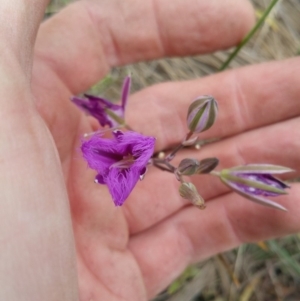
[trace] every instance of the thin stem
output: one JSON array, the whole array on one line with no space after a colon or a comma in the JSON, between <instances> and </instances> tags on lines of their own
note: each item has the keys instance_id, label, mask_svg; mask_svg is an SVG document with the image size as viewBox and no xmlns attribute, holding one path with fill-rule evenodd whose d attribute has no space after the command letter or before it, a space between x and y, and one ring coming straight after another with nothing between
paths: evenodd
<instances>
[{"instance_id":1,"label":"thin stem","mask_svg":"<svg viewBox=\"0 0 300 301\"><path fill-rule=\"evenodd\" d=\"M182 143L180 144L174 148L172 152L165 158L165 161L169 162L175 157L176 153L184 147L184 146ZM187 141L193 134L193 133L191 130L186 136L184 141Z\"/></svg>"},{"instance_id":2,"label":"thin stem","mask_svg":"<svg viewBox=\"0 0 300 301\"><path fill-rule=\"evenodd\" d=\"M95 135L100 134L107 132L113 131L118 129L121 127L117 126L119 127L107 128L98 130L93 132L87 133L86 133L82 136L85 138Z\"/></svg>"},{"instance_id":3,"label":"thin stem","mask_svg":"<svg viewBox=\"0 0 300 301\"><path fill-rule=\"evenodd\" d=\"M208 139L204 139L204 140L202 139L196 140L193 146L197 146L198 144L198 147L201 147L207 144L213 143L222 140L219 138L212 138Z\"/></svg>"},{"instance_id":4,"label":"thin stem","mask_svg":"<svg viewBox=\"0 0 300 301\"><path fill-rule=\"evenodd\" d=\"M219 177L220 177L220 172L216 171L215 172L214 170L209 173L209 174Z\"/></svg>"},{"instance_id":5,"label":"thin stem","mask_svg":"<svg viewBox=\"0 0 300 301\"><path fill-rule=\"evenodd\" d=\"M182 144L179 144L179 145L175 147L171 153L167 156L165 160L168 162L170 161L175 157L176 153L184 147Z\"/></svg>"},{"instance_id":6,"label":"thin stem","mask_svg":"<svg viewBox=\"0 0 300 301\"><path fill-rule=\"evenodd\" d=\"M177 180L181 182L183 185L184 182L183 177L181 175L177 174L176 176Z\"/></svg>"},{"instance_id":7,"label":"thin stem","mask_svg":"<svg viewBox=\"0 0 300 301\"><path fill-rule=\"evenodd\" d=\"M222 264L225 268L227 272L238 289L240 287L240 283L237 277L234 272L234 271L227 260L222 254L218 254L217 257Z\"/></svg>"},{"instance_id":8,"label":"thin stem","mask_svg":"<svg viewBox=\"0 0 300 301\"><path fill-rule=\"evenodd\" d=\"M105 111L113 120L120 124L120 127L124 127L129 130L131 131L135 131L128 125L127 125L124 119L117 115L111 110L106 108Z\"/></svg>"},{"instance_id":9,"label":"thin stem","mask_svg":"<svg viewBox=\"0 0 300 301\"><path fill-rule=\"evenodd\" d=\"M272 9L276 4L279 0L272 0L271 2L265 11L262 16L259 20L246 36L236 48L233 52L228 58L222 65L219 70L220 71L222 71L226 69L230 63L236 56L245 44L248 43L248 42L256 32L265 20L269 14Z\"/></svg>"},{"instance_id":10,"label":"thin stem","mask_svg":"<svg viewBox=\"0 0 300 301\"><path fill-rule=\"evenodd\" d=\"M124 124L124 126L127 130L132 131L133 131L135 130L128 125L129 124Z\"/></svg>"}]
</instances>

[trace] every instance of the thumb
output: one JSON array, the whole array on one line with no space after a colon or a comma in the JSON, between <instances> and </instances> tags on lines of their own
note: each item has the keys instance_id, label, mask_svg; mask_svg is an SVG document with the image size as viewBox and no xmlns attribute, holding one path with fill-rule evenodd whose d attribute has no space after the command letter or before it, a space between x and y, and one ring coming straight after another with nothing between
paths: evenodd
<instances>
[{"instance_id":1,"label":"thumb","mask_svg":"<svg viewBox=\"0 0 300 301\"><path fill-rule=\"evenodd\" d=\"M8 57L13 56L27 75L30 76L31 71L33 47L37 33L38 28L49 0L2 0L0 3L0 30L1 34L0 49L1 57Z\"/></svg>"}]
</instances>

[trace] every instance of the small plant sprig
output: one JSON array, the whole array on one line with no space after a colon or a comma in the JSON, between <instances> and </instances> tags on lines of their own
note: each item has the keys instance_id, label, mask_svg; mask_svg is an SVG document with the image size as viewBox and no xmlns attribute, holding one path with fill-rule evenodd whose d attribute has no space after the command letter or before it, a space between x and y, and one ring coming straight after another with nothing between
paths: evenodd
<instances>
[{"instance_id":1,"label":"small plant sprig","mask_svg":"<svg viewBox=\"0 0 300 301\"><path fill-rule=\"evenodd\" d=\"M211 96L207 95L201 96L192 102L188 109L187 120L188 131L182 142L178 145L164 158L159 158L154 155L155 138L146 136L132 130L124 121L125 109L129 93L131 80L129 76L124 81L122 92L122 106L114 104L108 100L85 94L85 98L73 97L72 101L80 108L97 119L101 126L108 126L112 132L112 138L103 138L100 131L84 136L89 138L83 141L81 148L84 158L87 162L89 167L96 170L95 183L107 185L116 206L121 206L125 201L139 180L143 179L149 166L153 166L163 171L172 173L179 182L179 193L181 197L188 200L194 205L201 209L205 209L205 202L198 192L194 184L185 180L185 176L203 175L208 174L218 177L222 182L235 192L250 200L263 205L286 211L286 208L268 198L285 194L289 185L273 176L293 171L289 168L281 166L266 164L249 164L216 171L215 170L219 162L218 158L213 157L200 160L193 158L185 158L175 167L171 162L179 151L185 147L194 146L198 139L198 135L212 126L217 118L218 108L217 101ZM123 126L128 131L120 131Z\"/></svg>"}]
</instances>

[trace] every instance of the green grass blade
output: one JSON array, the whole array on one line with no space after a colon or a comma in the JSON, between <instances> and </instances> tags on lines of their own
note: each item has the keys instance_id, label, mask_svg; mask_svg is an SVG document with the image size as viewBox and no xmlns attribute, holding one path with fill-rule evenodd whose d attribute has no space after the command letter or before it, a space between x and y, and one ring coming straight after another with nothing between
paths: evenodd
<instances>
[{"instance_id":1,"label":"green grass blade","mask_svg":"<svg viewBox=\"0 0 300 301\"><path fill-rule=\"evenodd\" d=\"M249 43L248 42L256 32L263 23L269 14L272 9L276 4L279 0L272 0L268 7L265 11L262 16L259 20L246 36L236 48L228 58L222 65L219 70L220 71L222 71L226 69L230 63L236 56L245 44Z\"/></svg>"},{"instance_id":2,"label":"green grass blade","mask_svg":"<svg viewBox=\"0 0 300 301\"><path fill-rule=\"evenodd\" d=\"M292 270L297 277L300 277L300 264L290 255L288 251L281 247L276 241L272 240L273 241L269 241L268 244L270 248L270 250L274 253L281 259L283 264L291 270Z\"/></svg>"}]
</instances>

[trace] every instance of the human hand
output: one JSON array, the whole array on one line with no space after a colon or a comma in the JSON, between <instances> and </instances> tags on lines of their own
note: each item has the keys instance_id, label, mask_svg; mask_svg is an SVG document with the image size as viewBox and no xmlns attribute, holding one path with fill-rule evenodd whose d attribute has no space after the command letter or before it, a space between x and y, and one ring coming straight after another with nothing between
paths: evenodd
<instances>
[{"instance_id":1,"label":"human hand","mask_svg":"<svg viewBox=\"0 0 300 301\"><path fill-rule=\"evenodd\" d=\"M75 256L68 197L57 151L50 133L43 120L38 113L34 104L34 98L30 87L33 57L33 46L37 30L44 13L46 2L41 0L15 1L5 0L0 2L0 30L1 34L0 47L0 98L1 104L0 135L1 139L0 150L1 173L0 188L1 192L0 227L1 250L0 255L0 300L16 301L21 300L35 301L39 300L77 300L77 276L75 270Z\"/></svg>"},{"instance_id":2,"label":"human hand","mask_svg":"<svg viewBox=\"0 0 300 301\"><path fill-rule=\"evenodd\" d=\"M230 193L214 179L199 178L196 183L199 191L208 202L207 210L203 211L188 205L178 194L178 183L169 174L150 169L145 180L138 184L122 208L114 207L106 187L93 184L94 172L87 169L78 151L81 134L93 131L93 122L69 103L69 96L82 92L103 76L113 66L164 56L203 53L230 46L238 42L251 26L253 19L248 2L223 1L191 2L189 7L182 1L173 2L171 9L166 2L160 2L154 9L148 2L121 4L117 1L106 3L94 1L82 1L71 6L44 24L40 29L36 45L32 84L36 107L48 126L57 146L70 202L77 256L80 300L146 300L164 288L189 263L209 257L219 252L232 248L245 241L253 241L286 234L299 230L299 211L296 205L296 185L291 196L284 196L284 204L291 212L287 214L259 206ZM221 137L225 140L204 147L199 153L188 151L183 155L204 158L212 154L220 159L222 168L249 162L269 162L293 167L297 166L297 134L295 126L299 112L297 101L300 92L296 84L297 65L292 61L246 68L188 82L161 84L132 95L129 101L127 116L128 123L145 134L157 136L157 150L162 150L180 141L186 132L185 113L189 102L200 94L213 94L219 102L220 112L216 125L201 137ZM51 198L51 193L63 191L63 183L59 177L43 195L44 201ZM54 231L63 231L66 240L70 242L68 225L59 220ZM66 198L60 197L53 211L57 213L63 204L63 213L58 216L68 218L65 205ZM48 254L47 260L58 259L61 246L53 242L52 249L56 252ZM44 155L53 150L52 146L42 141L40 151ZM36 168L34 175L36 179L43 178L45 170ZM68 292L73 288L74 276L68 276ZM70 275L71 270L56 270L57 275ZM59 166L55 165L49 171L59 174ZM280 149L289 149L289 155L285 157ZM187 17L178 23L178 15ZM282 103L287 98L291 101ZM48 161L55 162L55 157ZM39 259L41 254L34 254Z\"/></svg>"}]
</instances>

